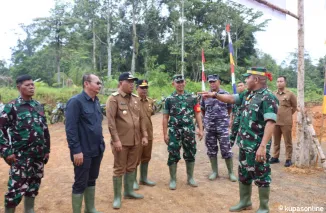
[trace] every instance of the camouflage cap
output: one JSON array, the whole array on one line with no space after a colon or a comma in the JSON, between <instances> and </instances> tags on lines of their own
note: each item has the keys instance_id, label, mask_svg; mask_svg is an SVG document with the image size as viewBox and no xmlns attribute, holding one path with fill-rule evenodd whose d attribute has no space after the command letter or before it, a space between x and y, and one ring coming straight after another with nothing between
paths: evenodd
<instances>
[{"instance_id":1,"label":"camouflage cap","mask_svg":"<svg viewBox=\"0 0 326 213\"><path fill-rule=\"evenodd\" d=\"M177 74L173 76L173 81L175 82L184 81L185 80L183 75L181 74Z\"/></svg>"},{"instance_id":2,"label":"camouflage cap","mask_svg":"<svg viewBox=\"0 0 326 213\"><path fill-rule=\"evenodd\" d=\"M212 74L214 75L208 75L207 81L210 82L214 82L218 80L220 80L218 75L216 74Z\"/></svg>"}]
</instances>

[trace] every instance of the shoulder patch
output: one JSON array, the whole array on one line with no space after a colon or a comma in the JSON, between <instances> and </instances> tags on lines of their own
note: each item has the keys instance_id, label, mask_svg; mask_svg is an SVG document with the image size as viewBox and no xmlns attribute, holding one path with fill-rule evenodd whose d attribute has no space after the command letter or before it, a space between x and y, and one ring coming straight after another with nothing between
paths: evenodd
<instances>
[{"instance_id":1,"label":"shoulder patch","mask_svg":"<svg viewBox=\"0 0 326 213\"><path fill-rule=\"evenodd\" d=\"M115 92L110 95L115 96L119 95L119 92Z\"/></svg>"}]
</instances>

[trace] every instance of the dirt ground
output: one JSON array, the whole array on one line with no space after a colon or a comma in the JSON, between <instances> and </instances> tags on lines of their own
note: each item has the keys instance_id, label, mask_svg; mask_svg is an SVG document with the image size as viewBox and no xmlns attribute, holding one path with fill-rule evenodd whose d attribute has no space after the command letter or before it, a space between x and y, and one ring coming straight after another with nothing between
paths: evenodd
<instances>
[{"instance_id":1,"label":"dirt ground","mask_svg":"<svg viewBox=\"0 0 326 213\"><path fill-rule=\"evenodd\" d=\"M158 183L155 187L142 186L138 192L146 197L142 200L122 200L122 208L116 211L111 208L113 199L112 170L113 157L108 142L105 152L97 185L96 205L98 210L104 213L113 212L126 212L130 213L147 212L189 213L196 212L202 213L206 212L219 213L228 212L229 207L237 203L239 197L238 192L238 183L231 183L227 178L227 170L223 159L219 156L219 180L209 181L210 165L206 153L206 149L203 141L198 142L198 150L196 158L195 177L200 187L194 188L186 185L186 177L185 164L183 160L178 163L177 180L177 190L173 191L168 189L169 176L168 167L166 163L168 154L163 140L161 123L162 114L153 116L154 130L154 142L152 159L150 163L149 172L150 179ZM308 169L287 168L283 167L284 161L284 145L281 151L281 164L272 165L272 178L270 204L271 212L285 212L280 210L280 206L287 207L322 207L326 210L325 190L326 182L326 174L320 168ZM39 195L36 200L36 213L71 213L71 188L73 181L73 167L70 161L68 148L63 124L59 123L50 126L51 139L52 143L50 160L45 169L45 175L43 179ZM7 189L8 171L9 167L4 162L0 160L0 212L4 212L3 196ZM314 123L318 134L321 123L321 107L317 106L309 108L314 115ZM253 210L245 212L255 212L259 205L257 187L253 185ZM103 127L106 142L110 141L106 121L104 120ZM238 149L235 145L233 149L236 160L238 156ZM16 212L23 212L23 205L19 205ZM237 160L234 161L235 172L237 173ZM321 145L326 152L326 141Z\"/></svg>"}]
</instances>

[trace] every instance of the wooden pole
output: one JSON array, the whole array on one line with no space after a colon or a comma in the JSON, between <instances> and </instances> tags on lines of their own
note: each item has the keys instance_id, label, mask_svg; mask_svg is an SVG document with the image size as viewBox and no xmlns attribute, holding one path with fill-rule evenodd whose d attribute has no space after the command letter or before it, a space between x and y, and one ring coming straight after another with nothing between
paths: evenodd
<instances>
[{"instance_id":1,"label":"wooden pole","mask_svg":"<svg viewBox=\"0 0 326 213\"><path fill-rule=\"evenodd\" d=\"M299 19L299 17L293 13L285 9L279 7L268 2L264 0L254 0L257 1L259 3L260 3L269 7L280 12L291 16L297 19Z\"/></svg>"}]
</instances>

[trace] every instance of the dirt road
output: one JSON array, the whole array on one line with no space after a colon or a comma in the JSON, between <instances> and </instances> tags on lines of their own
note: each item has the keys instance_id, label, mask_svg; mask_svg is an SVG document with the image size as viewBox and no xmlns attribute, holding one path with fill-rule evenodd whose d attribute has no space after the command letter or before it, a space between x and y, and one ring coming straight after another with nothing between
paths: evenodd
<instances>
[{"instance_id":1,"label":"dirt road","mask_svg":"<svg viewBox=\"0 0 326 213\"><path fill-rule=\"evenodd\" d=\"M177 190L173 191L168 189L169 175L168 168L166 164L168 154L163 140L161 123L162 115L158 114L153 117L154 129L154 143L153 154L149 169L149 176L152 180L157 182L157 186L152 187L141 186L140 191L146 198L142 200L123 200L121 209L116 211L111 208L113 199L112 168L113 157L109 146L107 145L97 185L97 196L96 205L99 211L106 213L113 212L123 212L134 213L139 212L154 213L188 213L197 212L202 213L206 212L217 213L228 212L228 208L238 202L238 183L231 183L227 178L227 170L224 160L219 156L219 170L220 178L215 181L209 181L207 177L210 172L210 165L206 153L204 141L198 142L198 150L196 159L195 178L199 184L199 188L192 188L186 184L185 162L181 160L178 165L177 178ZM272 165L272 179L270 204L271 212L286 212L279 210L279 206L290 207L307 207L311 206L322 207L326 210L325 190L326 182L326 174L321 169L303 170L292 168L285 169L283 166L284 162L284 146L282 146L281 164ZM36 200L36 213L71 213L71 188L73 181L73 167L70 161L63 123L50 126L52 144L50 160L45 169L45 176L42 182L40 193ZM4 212L3 196L6 191L9 167L1 159L0 164L0 212ZM253 194L252 198L254 210L245 212L255 212L259 205L257 187L253 185ZM110 140L105 119L103 124L106 143ZM238 148L234 146L235 160L238 156ZM17 209L18 213L23 212L21 204ZM233 160L236 173L237 161Z\"/></svg>"}]
</instances>

